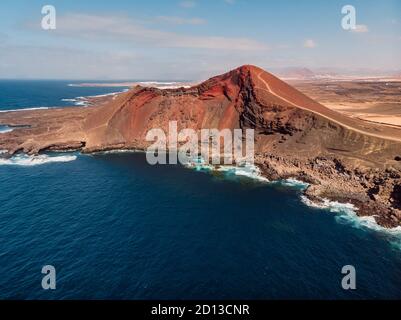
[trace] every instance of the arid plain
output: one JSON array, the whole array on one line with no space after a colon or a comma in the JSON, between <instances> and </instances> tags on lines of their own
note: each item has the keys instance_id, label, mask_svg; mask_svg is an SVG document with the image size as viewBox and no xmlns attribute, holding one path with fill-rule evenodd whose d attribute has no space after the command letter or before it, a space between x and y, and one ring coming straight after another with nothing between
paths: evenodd
<instances>
[{"instance_id":1,"label":"arid plain","mask_svg":"<svg viewBox=\"0 0 401 320\"><path fill-rule=\"evenodd\" d=\"M348 116L371 122L375 122L387 125L396 126L401 126L401 78L397 79L391 79L380 78L376 79L365 79L345 80L341 79L333 80L295 80L289 82L299 90L308 96L328 107L344 114Z\"/></svg>"}]
</instances>

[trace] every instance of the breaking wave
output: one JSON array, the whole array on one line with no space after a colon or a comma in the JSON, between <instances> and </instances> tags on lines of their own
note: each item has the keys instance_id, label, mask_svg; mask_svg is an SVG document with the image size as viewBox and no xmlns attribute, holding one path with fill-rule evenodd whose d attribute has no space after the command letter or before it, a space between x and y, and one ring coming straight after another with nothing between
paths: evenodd
<instances>
[{"instance_id":1,"label":"breaking wave","mask_svg":"<svg viewBox=\"0 0 401 320\"><path fill-rule=\"evenodd\" d=\"M123 90L115 92L108 93L106 94L102 94L98 95L88 96L90 98L96 98L101 97L112 96L129 91L129 89L123 89Z\"/></svg>"},{"instance_id":2,"label":"breaking wave","mask_svg":"<svg viewBox=\"0 0 401 320\"><path fill-rule=\"evenodd\" d=\"M188 162L185 166L189 168L195 169L197 171L219 171L224 173L228 176L239 176L246 177L262 182L266 183L282 185L288 187L294 188L300 190L306 189L310 185L307 183L293 178L283 179L285 180L271 181L263 176L259 167L253 164L237 165L239 166L231 165L225 165L217 166L205 163L204 159L202 157L198 157Z\"/></svg>"},{"instance_id":3,"label":"breaking wave","mask_svg":"<svg viewBox=\"0 0 401 320\"><path fill-rule=\"evenodd\" d=\"M17 166L34 166L41 165L49 163L64 162L68 162L73 161L77 159L77 155L58 155L54 156L46 155L38 155L34 156L22 154L18 154L10 158L0 158L0 165Z\"/></svg>"},{"instance_id":4,"label":"breaking wave","mask_svg":"<svg viewBox=\"0 0 401 320\"><path fill-rule=\"evenodd\" d=\"M331 201L327 199L322 199L322 202L314 202L305 196L301 196L302 202L308 206L311 207L319 209L327 209L331 212L336 213L340 213L344 212L349 213L354 213L357 209L353 204L347 203L340 203L336 201Z\"/></svg>"},{"instance_id":5,"label":"breaking wave","mask_svg":"<svg viewBox=\"0 0 401 320\"><path fill-rule=\"evenodd\" d=\"M11 112L29 111L38 110L43 110L52 109L49 107L33 107L31 108L14 109L6 110L0 110L0 113Z\"/></svg>"},{"instance_id":6,"label":"breaking wave","mask_svg":"<svg viewBox=\"0 0 401 320\"><path fill-rule=\"evenodd\" d=\"M74 105L79 106L87 106L88 103L87 98L83 97L76 97L78 98L66 99L61 99L61 101L66 102L72 102Z\"/></svg>"},{"instance_id":7,"label":"breaking wave","mask_svg":"<svg viewBox=\"0 0 401 320\"><path fill-rule=\"evenodd\" d=\"M358 216L356 212L358 210L353 204L347 203L340 203L336 201L331 201L327 199L322 199L322 203L316 203L312 201L305 196L301 196L302 202L308 206L319 209L324 209L336 214L335 219L337 223L350 225L355 228L367 230L371 230L384 233L390 236L389 242L396 248L401 249L401 227L391 228L387 228L383 227L378 224L373 216Z\"/></svg>"},{"instance_id":8,"label":"breaking wave","mask_svg":"<svg viewBox=\"0 0 401 320\"><path fill-rule=\"evenodd\" d=\"M247 164L235 166L236 165L214 165L206 163L202 157L198 157L191 160L184 164L185 167L193 169L197 171L201 171L212 172L214 171L221 172L228 176L232 176L247 177L256 180L264 182L270 182L267 178L263 177L258 167L252 164Z\"/></svg>"},{"instance_id":9,"label":"breaking wave","mask_svg":"<svg viewBox=\"0 0 401 320\"><path fill-rule=\"evenodd\" d=\"M217 169L214 170L223 172L229 175L233 175L242 177L246 177L263 182L269 182L268 178L263 177L261 173L259 168L257 166L250 164L246 164L242 166L222 166L215 168Z\"/></svg>"},{"instance_id":10,"label":"breaking wave","mask_svg":"<svg viewBox=\"0 0 401 320\"><path fill-rule=\"evenodd\" d=\"M74 105L79 106L88 106L90 98L98 98L110 96L115 96L121 93L127 92L130 89L124 89L124 90L110 93L97 95L89 96L81 96L74 98L69 98L61 99L61 101L66 102L72 102Z\"/></svg>"},{"instance_id":11,"label":"breaking wave","mask_svg":"<svg viewBox=\"0 0 401 320\"><path fill-rule=\"evenodd\" d=\"M11 128L8 126L4 125L0 125L0 134L9 132L13 131L13 128Z\"/></svg>"},{"instance_id":12,"label":"breaking wave","mask_svg":"<svg viewBox=\"0 0 401 320\"><path fill-rule=\"evenodd\" d=\"M185 165L185 167L194 169L197 171L205 171L209 172L216 171L222 172L228 176L239 176L245 177L262 182L273 184L277 184L297 189L302 190L306 189L309 185L308 183L293 178L283 179L285 180L271 181L263 176L259 167L253 164L236 165L222 165L218 166L209 164L206 163L202 157L198 157L189 161Z\"/></svg>"}]
</instances>

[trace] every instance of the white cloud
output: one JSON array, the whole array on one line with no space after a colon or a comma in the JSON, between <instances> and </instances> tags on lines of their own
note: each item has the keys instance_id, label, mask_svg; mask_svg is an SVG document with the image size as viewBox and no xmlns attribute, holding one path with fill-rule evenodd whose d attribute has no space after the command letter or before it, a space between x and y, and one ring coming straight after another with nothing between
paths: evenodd
<instances>
[{"instance_id":1,"label":"white cloud","mask_svg":"<svg viewBox=\"0 0 401 320\"><path fill-rule=\"evenodd\" d=\"M196 6L196 2L195 1L187 0L185 1L181 1L179 5L184 8L192 8Z\"/></svg>"},{"instance_id":2,"label":"white cloud","mask_svg":"<svg viewBox=\"0 0 401 320\"><path fill-rule=\"evenodd\" d=\"M233 52L229 50L213 50L189 52L185 50L177 50L167 51L175 54L161 54L159 50L138 50L130 48L125 49L113 47L89 49L48 46L31 46L27 45L17 46L5 46L0 43L0 78L30 78L55 79L59 78L68 79L125 79L172 80L176 79L201 80L227 71L244 64L252 64L263 66L267 59L272 65L278 62L267 53L256 51L251 52L243 51Z\"/></svg>"},{"instance_id":3,"label":"white cloud","mask_svg":"<svg viewBox=\"0 0 401 320\"><path fill-rule=\"evenodd\" d=\"M235 3L235 0L224 0L224 2L231 5Z\"/></svg>"},{"instance_id":4,"label":"white cloud","mask_svg":"<svg viewBox=\"0 0 401 320\"><path fill-rule=\"evenodd\" d=\"M103 51L95 52L78 49L73 49L66 47L17 46L12 46L2 47L0 44L0 73L1 77L20 78L88 78L107 78L114 76L122 78L132 76L131 71L135 68L138 70L146 57L134 52L113 50L113 52L107 52Z\"/></svg>"},{"instance_id":5,"label":"white cloud","mask_svg":"<svg viewBox=\"0 0 401 320\"><path fill-rule=\"evenodd\" d=\"M237 38L233 37L189 35L161 30L151 29L134 20L119 16L103 16L80 14L70 14L58 17L57 24L57 28L53 34L67 36L75 38L83 38L91 40L112 41L123 41L127 44L168 48L187 48L210 49L220 49L245 51L264 50L270 49L266 44L249 38Z\"/></svg>"},{"instance_id":6,"label":"white cloud","mask_svg":"<svg viewBox=\"0 0 401 320\"><path fill-rule=\"evenodd\" d=\"M318 45L317 44L313 39L306 39L303 44L304 47L307 48L314 48Z\"/></svg>"},{"instance_id":7,"label":"white cloud","mask_svg":"<svg viewBox=\"0 0 401 320\"><path fill-rule=\"evenodd\" d=\"M365 33L369 31L368 27L367 25L359 24L361 25L356 25L354 29L351 29L351 32L358 33Z\"/></svg>"},{"instance_id":8,"label":"white cloud","mask_svg":"<svg viewBox=\"0 0 401 320\"><path fill-rule=\"evenodd\" d=\"M173 16L160 16L155 19L158 21L170 24L179 25L200 25L205 24L208 22L206 20L199 18L185 18Z\"/></svg>"}]
</instances>

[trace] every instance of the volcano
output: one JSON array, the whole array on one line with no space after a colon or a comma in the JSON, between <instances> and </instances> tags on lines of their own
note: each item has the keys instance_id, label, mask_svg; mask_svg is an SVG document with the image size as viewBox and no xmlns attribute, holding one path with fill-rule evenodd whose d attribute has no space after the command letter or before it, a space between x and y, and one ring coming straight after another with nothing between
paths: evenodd
<instances>
[{"instance_id":1,"label":"volcano","mask_svg":"<svg viewBox=\"0 0 401 320\"><path fill-rule=\"evenodd\" d=\"M313 202L323 198L356 204L360 215L377 215L377 222L388 227L399 226L401 221L401 206L398 193L401 183L401 162L394 160L401 155L401 130L395 127L370 123L349 117L332 110L313 100L271 74L255 66L245 65L189 88L161 89L137 86L126 92L101 101L97 100L92 107L12 112L0 114L0 124L25 127L0 135L0 149L7 150L9 155L19 152L34 154L44 151L76 150L91 152L119 149L145 149L149 144L145 138L149 129L160 128L167 132L170 121L177 121L178 129L255 129L256 163L266 177L273 180L278 179L295 178L311 183L305 193Z\"/></svg>"},{"instance_id":2,"label":"volcano","mask_svg":"<svg viewBox=\"0 0 401 320\"><path fill-rule=\"evenodd\" d=\"M246 128L253 128L262 136L260 140L272 145L275 139L284 135L294 136L292 140L306 143L312 140L324 149L337 148L351 151L365 146L357 141L382 139L388 146L394 142L401 142L401 131L395 128L372 125L345 116L323 106L267 72L255 66L243 66L225 74L215 77L188 89L171 89L165 90L137 87L98 109L87 118L83 127L86 134L86 149L102 149L105 145L142 143L149 129L154 128L167 129L169 121L176 120L181 127L194 129L211 128L223 129ZM324 130L319 135L315 130Z\"/></svg>"}]
</instances>

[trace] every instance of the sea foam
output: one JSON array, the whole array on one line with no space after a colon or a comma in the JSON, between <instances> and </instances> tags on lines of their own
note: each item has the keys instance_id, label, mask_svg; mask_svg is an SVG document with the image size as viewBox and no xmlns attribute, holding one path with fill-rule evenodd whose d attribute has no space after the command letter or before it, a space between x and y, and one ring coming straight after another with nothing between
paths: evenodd
<instances>
[{"instance_id":1,"label":"sea foam","mask_svg":"<svg viewBox=\"0 0 401 320\"><path fill-rule=\"evenodd\" d=\"M39 110L43 110L52 109L49 107L34 107L30 108L15 109L5 110L0 110L0 113L10 112L14 112L29 111Z\"/></svg>"},{"instance_id":2,"label":"sea foam","mask_svg":"<svg viewBox=\"0 0 401 320\"><path fill-rule=\"evenodd\" d=\"M322 199L322 203L316 203L312 201L305 196L301 196L302 202L308 206L319 209L324 209L336 214L335 217L336 222L349 225L355 228L380 232L386 234L390 236L389 241L394 247L401 249L401 227L391 228L387 228L383 227L378 224L373 216L358 216L356 212L359 210L352 204L348 203L340 203L336 201L331 201L327 199Z\"/></svg>"},{"instance_id":3,"label":"sea foam","mask_svg":"<svg viewBox=\"0 0 401 320\"><path fill-rule=\"evenodd\" d=\"M276 181L276 183L289 187L294 188L301 190L305 190L310 184L296 179L294 178L288 178L288 179Z\"/></svg>"},{"instance_id":4,"label":"sea foam","mask_svg":"<svg viewBox=\"0 0 401 320\"><path fill-rule=\"evenodd\" d=\"M246 165L236 166L227 166L223 165L218 167L214 170L224 172L230 175L240 176L241 177L245 177L263 182L270 182L267 178L263 177L259 168L256 166L252 164L244 164Z\"/></svg>"},{"instance_id":5,"label":"sea foam","mask_svg":"<svg viewBox=\"0 0 401 320\"><path fill-rule=\"evenodd\" d=\"M267 178L263 177L261 173L259 168L253 164L246 163L242 165L215 165L207 163L203 158L204 157L199 156L191 160L184 164L185 167L193 169L199 171L214 172L212 171L222 172L228 176L232 176L247 177L256 180L264 182L270 182Z\"/></svg>"},{"instance_id":6,"label":"sea foam","mask_svg":"<svg viewBox=\"0 0 401 320\"><path fill-rule=\"evenodd\" d=\"M10 126L0 125L0 134L9 132L13 131L13 128L8 127Z\"/></svg>"},{"instance_id":7,"label":"sea foam","mask_svg":"<svg viewBox=\"0 0 401 320\"><path fill-rule=\"evenodd\" d=\"M240 165L217 165L207 164L201 156L188 161L185 165L185 167L194 169L197 171L209 171L207 172L217 171L225 173L226 175L233 176L247 177L251 179L266 183L283 185L285 186L302 190L306 189L309 185L308 183L298 180L294 178L282 179L284 180L271 181L262 175L261 171L259 167L253 164L247 163Z\"/></svg>"},{"instance_id":8,"label":"sea foam","mask_svg":"<svg viewBox=\"0 0 401 320\"><path fill-rule=\"evenodd\" d=\"M81 96L74 98L67 98L61 99L61 101L66 102L72 102L74 105L79 106L88 106L89 100L91 98L98 98L110 96L115 96L122 93L126 92L130 89L124 89L124 90L110 93L97 95L89 96L84 96L86 97Z\"/></svg>"},{"instance_id":9,"label":"sea foam","mask_svg":"<svg viewBox=\"0 0 401 320\"><path fill-rule=\"evenodd\" d=\"M59 155L55 156L45 155L38 155L34 156L23 154L19 154L9 158L0 158L0 165L17 166L34 166L41 165L49 163L64 162L68 162L76 160L78 156L72 155Z\"/></svg>"}]
</instances>

